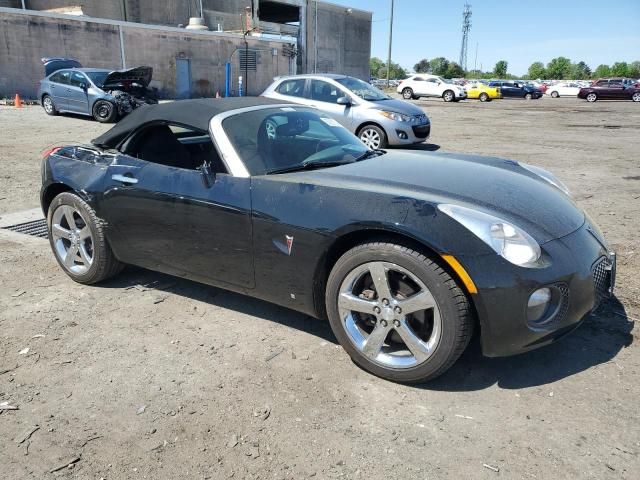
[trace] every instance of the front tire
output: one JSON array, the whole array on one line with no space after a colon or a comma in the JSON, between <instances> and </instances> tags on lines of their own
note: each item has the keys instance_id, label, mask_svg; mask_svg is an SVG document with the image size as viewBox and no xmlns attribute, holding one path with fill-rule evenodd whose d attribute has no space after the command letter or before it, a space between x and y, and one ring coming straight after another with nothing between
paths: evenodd
<instances>
[{"instance_id":1,"label":"front tire","mask_svg":"<svg viewBox=\"0 0 640 480\"><path fill-rule=\"evenodd\" d=\"M635 102L640 102L640 92L635 92L632 96L632 100Z\"/></svg>"},{"instance_id":2,"label":"front tire","mask_svg":"<svg viewBox=\"0 0 640 480\"><path fill-rule=\"evenodd\" d=\"M479 97L479 99L481 102L485 102L489 101L489 97L487 93L481 93Z\"/></svg>"},{"instance_id":3,"label":"front tire","mask_svg":"<svg viewBox=\"0 0 640 480\"><path fill-rule=\"evenodd\" d=\"M531 100L533 97L531 93L526 93L524 96L525 99L527 100Z\"/></svg>"},{"instance_id":4,"label":"front tire","mask_svg":"<svg viewBox=\"0 0 640 480\"><path fill-rule=\"evenodd\" d=\"M412 99L414 98L414 94L412 89L407 87L408 88L404 88L402 92L403 99L408 100Z\"/></svg>"},{"instance_id":5,"label":"front tire","mask_svg":"<svg viewBox=\"0 0 640 480\"><path fill-rule=\"evenodd\" d=\"M586 96L586 100L591 103L596 102L598 98L596 93L590 93Z\"/></svg>"},{"instance_id":6,"label":"front tire","mask_svg":"<svg viewBox=\"0 0 640 480\"><path fill-rule=\"evenodd\" d=\"M388 146L388 140L385 131L381 128L375 125L367 125L359 129L358 136L363 143L368 147L373 150L385 148Z\"/></svg>"},{"instance_id":7,"label":"front tire","mask_svg":"<svg viewBox=\"0 0 640 480\"><path fill-rule=\"evenodd\" d=\"M43 108L47 114L51 116L55 116L59 114L56 108L50 95L45 94L42 98L42 102Z\"/></svg>"},{"instance_id":8,"label":"front tire","mask_svg":"<svg viewBox=\"0 0 640 480\"><path fill-rule=\"evenodd\" d=\"M102 221L98 219L93 209L79 196L70 192L64 192L54 198L48 210L47 221L49 232L49 241L57 261L67 275L77 282L84 284L92 284L100 282L114 276L122 270L123 264L116 259L105 237Z\"/></svg>"},{"instance_id":9,"label":"front tire","mask_svg":"<svg viewBox=\"0 0 640 480\"><path fill-rule=\"evenodd\" d=\"M94 105L92 110L92 114L95 120L101 123L111 123L115 122L118 114L116 106L111 102L104 100L98 100Z\"/></svg>"},{"instance_id":10,"label":"front tire","mask_svg":"<svg viewBox=\"0 0 640 480\"><path fill-rule=\"evenodd\" d=\"M442 97L445 102L452 102L454 99L455 101L455 95L453 91L451 90L445 90L447 91L443 92Z\"/></svg>"},{"instance_id":11,"label":"front tire","mask_svg":"<svg viewBox=\"0 0 640 480\"><path fill-rule=\"evenodd\" d=\"M394 243L376 242L357 246L347 252L337 261L328 278L325 301L331 328L342 346L356 364L375 375L395 382L416 383L434 379L452 366L467 346L472 334L473 324L470 306L465 295L449 274L433 261L415 250Z\"/></svg>"}]
</instances>

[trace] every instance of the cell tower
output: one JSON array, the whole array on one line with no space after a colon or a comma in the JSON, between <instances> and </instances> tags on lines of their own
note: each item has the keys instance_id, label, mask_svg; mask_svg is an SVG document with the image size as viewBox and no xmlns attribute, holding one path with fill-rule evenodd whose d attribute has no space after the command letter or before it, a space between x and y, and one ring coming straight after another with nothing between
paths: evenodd
<instances>
[{"instance_id":1,"label":"cell tower","mask_svg":"<svg viewBox=\"0 0 640 480\"><path fill-rule=\"evenodd\" d=\"M463 70L467 72L467 57L468 41L469 33L471 26L471 22L470 20L472 15L471 6L467 3L465 3L463 12L462 35L462 40L459 63Z\"/></svg>"}]
</instances>

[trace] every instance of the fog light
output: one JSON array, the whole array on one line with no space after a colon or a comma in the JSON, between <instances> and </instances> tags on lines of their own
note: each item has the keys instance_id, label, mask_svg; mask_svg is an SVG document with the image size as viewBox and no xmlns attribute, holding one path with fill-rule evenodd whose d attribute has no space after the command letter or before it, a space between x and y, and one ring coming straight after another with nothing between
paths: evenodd
<instances>
[{"instance_id":1,"label":"fog light","mask_svg":"<svg viewBox=\"0 0 640 480\"><path fill-rule=\"evenodd\" d=\"M548 288L542 288L533 292L529 298L527 307L527 315L529 322L538 322L543 318L551 301L551 290Z\"/></svg>"},{"instance_id":2,"label":"fog light","mask_svg":"<svg viewBox=\"0 0 640 480\"><path fill-rule=\"evenodd\" d=\"M396 132L398 135L400 139L404 140L408 139L408 135L404 131L400 130L396 130Z\"/></svg>"}]
</instances>

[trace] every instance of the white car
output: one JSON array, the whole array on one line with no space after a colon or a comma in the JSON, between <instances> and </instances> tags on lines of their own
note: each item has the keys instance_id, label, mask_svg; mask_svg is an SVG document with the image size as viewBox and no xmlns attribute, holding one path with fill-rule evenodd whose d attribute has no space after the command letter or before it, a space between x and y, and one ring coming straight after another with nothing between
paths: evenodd
<instances>
[{"instance_id":1,"label":"white car","mask_svg":"<svg viewBox=\"0 0 640 480\"><path fill-rule=\"evenodd\" d=\"M570 82L561 82L556 84L549 86L545 92L545 94L550 96L556 98L563 96L572 97L570 96L576 97L581 88L579 84Z\"/></svg>"},{"instance_id":2,"label":"white car","mask_svg":"<svg viewBox=\"0 0 640 480\"><path fill-rule=\"evenodd\" d=\"M416 74L402 81L397 88L397 93L401 93L405 100L413 99L417 99L421 97L441 97L445 102L458 101L467 97L466 91L461 86L457 85L450 81L439 76L424 74Z\"/></svg>"}]
</instances>

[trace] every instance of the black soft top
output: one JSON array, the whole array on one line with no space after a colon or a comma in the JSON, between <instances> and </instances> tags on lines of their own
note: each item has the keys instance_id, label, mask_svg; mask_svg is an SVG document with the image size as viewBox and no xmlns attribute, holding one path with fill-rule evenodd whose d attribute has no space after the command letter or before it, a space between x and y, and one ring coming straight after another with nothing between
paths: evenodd
<instances>
[{"instance_id":1,"label":"black soft top","mask_svg":"<svg viewBox=\"0 0 640 480\"><path fill-rule=\"evenodd\" d=\"M120 121L113 127L102 135L92 140L92 144L104 148L116 148L129 134L145 124L160 122L189 126L202 131L208 131L210 119L221 113L248 107L266 105L285 104L289 102L262 97L235 97L237 98L201 99L182 100L154 105L147 105L139 107Z\"/></svg>"}]
</instances>

